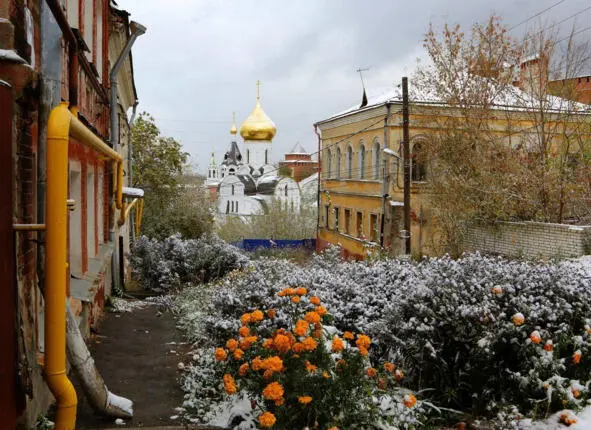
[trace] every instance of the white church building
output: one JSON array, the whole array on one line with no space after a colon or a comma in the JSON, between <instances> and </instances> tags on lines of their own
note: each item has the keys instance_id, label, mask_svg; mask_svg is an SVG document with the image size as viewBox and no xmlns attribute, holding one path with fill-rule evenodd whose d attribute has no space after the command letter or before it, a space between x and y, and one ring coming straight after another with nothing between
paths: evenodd
<instances>
[{"instance_id":1,"label":"white church building","mask_svg":"<svg viewBox=\"0 0 591 430\"><path fill-rule=\"evenodd\" d=\"M212 191L216 190L218 217L223 220L226 216L249 216L266 214L273 203L277 202L286 210L296 213L300 211L301 195L300 185L291 178L279 175L278 169L271 164L272 154L272 141L276 133L276 127L272 120L266 115L261 106L259 93L257 96L257 101L254 109L240 127L240 132L243 142L241 152L236 136L238 131L234 122L230 131L231 135L231 142L220 165L216 164L213 154L208 169L208 176L204 185Z\"/></svg>"}]
</instances>

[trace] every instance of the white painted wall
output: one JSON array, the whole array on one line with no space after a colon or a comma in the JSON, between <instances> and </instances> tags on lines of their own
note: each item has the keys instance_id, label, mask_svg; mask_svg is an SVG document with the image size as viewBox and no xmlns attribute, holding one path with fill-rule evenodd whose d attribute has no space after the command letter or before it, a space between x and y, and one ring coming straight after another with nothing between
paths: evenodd
<instances>
[{"instance_id":1,"label":"white painted wall","mask_svg":"<svg viewBox=\"0 0 591 430\"><path fill-rule=\"evenodd\" d=\"M299 212L300 209L301 197L299 185L291 178L283 177L277 184L274 195L275 199L281 202L282 207L285 210L291 211L295 213Z\"/></svg>"},{"instance_id":2,"label":"white painted wall","mask_svg":"<svg viewBox=\"0 0 591 430\"><path fill-rule=\"evenodd\" d=\"M253 168L257 169L265 165L271 164L272 160L272 145L271 141L251 141L245 140L243 146L242 154L246 163L251 165ZM265 157L265 151L267 155Z\"/></svg>"}]
</instances>

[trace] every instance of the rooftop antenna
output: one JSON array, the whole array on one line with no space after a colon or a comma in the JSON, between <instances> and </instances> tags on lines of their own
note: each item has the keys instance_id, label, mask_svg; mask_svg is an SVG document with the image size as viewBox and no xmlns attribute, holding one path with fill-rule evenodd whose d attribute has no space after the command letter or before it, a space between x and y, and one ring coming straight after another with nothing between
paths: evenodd
<instances>
[{"instance_id":1,"label":"rooftop antenna","mask_svg":"<svg viewBox=\"0 0 591 430\"><path fill-rule=\"evenodd\" d=\"M362 85L363 90L363 94L361 103L360 108L365 107L368 103L368 101L363 76L363 72L366 71L370 70L369 66L366 68L358 68L356 71L359 73Z\"/></svg>"}]
</instances>

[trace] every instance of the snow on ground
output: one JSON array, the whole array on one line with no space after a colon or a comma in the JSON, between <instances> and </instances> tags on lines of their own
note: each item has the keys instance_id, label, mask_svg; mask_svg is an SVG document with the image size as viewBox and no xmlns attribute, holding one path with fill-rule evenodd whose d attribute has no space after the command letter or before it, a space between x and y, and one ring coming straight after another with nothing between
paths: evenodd
<instances>
[{"instance_id":1,"label":"snow on ground","mask_svg":"<svg viewBox=\"0 0 591 430\"><path fill-rule=\"evenodd\" d=\"M112 406L130 416L133 416L133 402L126 398L116 395L109 391L108 393L107 404L108 406Z\"/></svg>"},{"instance_id":2,"label":"snow on ground","mask_svg":"<svg viewBox=\"0 0 591 430\"><path fill-rule=\"evenodd\" d=\"M116 312L131 312L137 309L141 309L149 305L153 304L153 302L144 301L140 300L129 300L117 298L113 298L112 303L113 310Z\"/></svg>"}]
</instances>

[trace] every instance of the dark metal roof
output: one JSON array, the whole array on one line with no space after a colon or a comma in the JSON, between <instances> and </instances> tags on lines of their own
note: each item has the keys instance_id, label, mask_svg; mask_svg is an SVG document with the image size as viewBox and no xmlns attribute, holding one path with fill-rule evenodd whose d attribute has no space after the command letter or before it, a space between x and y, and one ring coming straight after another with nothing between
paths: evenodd
<instances>
[{"instance_id":1,"label":"dark metal roof","mask_svg":"<svg viewBox=\"0 0 591 430\"><path fill-rule=\"evenodd\" d=\"M235 175L237 179L239 179L244 185L244 191L245 195L249 195L256 194L257 192L257 187L255 182L253 178L249 175Z\"/></svg>"},{"instance_id":2,"label":"dark metal roof","mask_svg":"<svg viewBox=\"0 0 591 430\"><path fill-rule=\"evenodd\" d=\"M242 156L236 142L232 141L229 148L224 155L224 159L221 164L224 165L238 165L242 163Z\"/></svg>"},{"instance_id":3,"label":"dark metal roof","mask_svg":"<svg viewBox=\"0 0 591 430\"><path fill-rule=\"evenodd\" d=\"M274 194L277 183L283 178L276 176L266 176L261 178L260 178L257 184L257 193L262 194L270 195Z\"/></svg>"}]
</instances>

